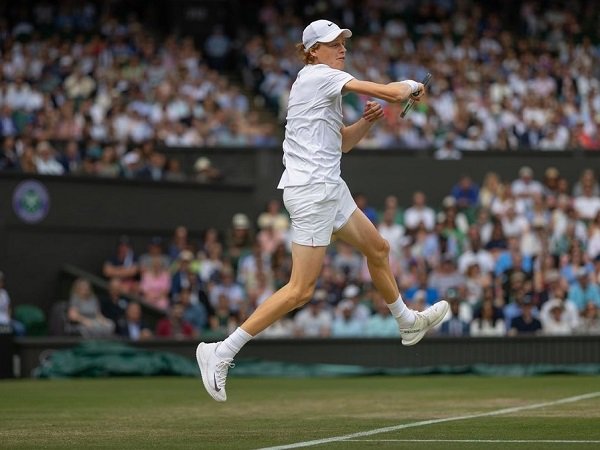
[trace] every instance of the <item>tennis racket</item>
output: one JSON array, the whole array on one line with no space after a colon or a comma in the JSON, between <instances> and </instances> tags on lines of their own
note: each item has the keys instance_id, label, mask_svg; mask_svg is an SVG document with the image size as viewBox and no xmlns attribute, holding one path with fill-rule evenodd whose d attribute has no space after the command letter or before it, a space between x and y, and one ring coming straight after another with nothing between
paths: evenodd
<instances>
[{"instance_id":1,"label":"tennis racket","mask_svg":"<svg viewBox=\"0 0 600 450\"><path fill-rule=\"evenodd\" d=\"M400 117L404 118L407 113L412 107L416 101L412 98L410 98L404 108L401 114L400 113ZM431 73L427 73L422 82L423 85L426 86L428 85L430 81L432 76Z\"/></svg>"}]
</instances>

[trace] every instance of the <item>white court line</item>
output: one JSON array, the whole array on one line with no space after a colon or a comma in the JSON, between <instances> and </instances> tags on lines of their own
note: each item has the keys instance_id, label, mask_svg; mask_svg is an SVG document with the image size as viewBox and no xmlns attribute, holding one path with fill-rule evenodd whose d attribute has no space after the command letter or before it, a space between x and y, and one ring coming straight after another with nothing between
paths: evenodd
<instances>
[{"instance_id":1,"label":"white court line","mask_svg":"<svg viewBox=\"0 0 600 450\"><path fill-rule=\"evenodd\" d=\"M595 398L600 396L600 391L541 403L501 409L488 412L421 421L417 422L386 427L339 436L295 443L285 445L269 447L260 450L281 450L313 446L363 437L370 436L377 434L395 431L403 429L428 425L454 421L501 415L522 411L575 402Z\"/></svg>"},{"instance_id":2,"label":"white court line","mask_svg":"<svg viewBox=\"0 0 600 450\"><path fill-rule=\"evenodd\" d=\"M402 442L425 443L562 443L600 443L600 440L525 440L515 439L511 440L489 439L347 439L343 442Z\"/></svg>"}]
</instances>

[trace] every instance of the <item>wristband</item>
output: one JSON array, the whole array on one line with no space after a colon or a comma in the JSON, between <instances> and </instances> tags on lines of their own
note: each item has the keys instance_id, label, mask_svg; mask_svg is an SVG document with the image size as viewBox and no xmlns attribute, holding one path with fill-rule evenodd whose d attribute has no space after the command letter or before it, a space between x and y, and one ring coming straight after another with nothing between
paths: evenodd
<instances>
[{"instance_id":1,"label":"wristband","mask_svg":"<svg viewBox=\"0 0 600 450\"><path fill-rule=\"evenodd\" d=\"M411 94L414 94L419 91L419 83L413 80L404 80L403 82L408 84L411 88Z\"/></svg>"}]
</instances>

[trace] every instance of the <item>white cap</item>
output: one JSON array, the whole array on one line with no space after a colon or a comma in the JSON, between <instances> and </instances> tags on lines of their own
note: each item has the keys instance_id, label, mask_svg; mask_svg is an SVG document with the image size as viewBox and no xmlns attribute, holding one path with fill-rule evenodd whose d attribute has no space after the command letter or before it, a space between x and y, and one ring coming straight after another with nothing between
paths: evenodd
<instances>
[{"instance_id":1,"label":"white cap","mask_svg":"<svg viewBox=\"0 0 600 450\"><path fill-rule=\"evenodd\" d=\"M330 21L321 19L313 22L304 29L302 39L303 44L306 51L318 42L330 42L336 39L341 33L346 38L352 37L352 32L348 29L342 29L336 24Z\"/></svg>"}]
</instances>

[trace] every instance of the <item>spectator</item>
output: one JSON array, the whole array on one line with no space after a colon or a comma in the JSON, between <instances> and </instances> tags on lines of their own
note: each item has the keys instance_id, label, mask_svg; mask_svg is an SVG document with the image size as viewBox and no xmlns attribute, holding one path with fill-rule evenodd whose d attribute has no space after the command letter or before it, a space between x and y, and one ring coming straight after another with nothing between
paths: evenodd
<instances>
[{"instance_id":1,"label":"spectator","mask_svg":"<svg viewBox=\"0 0 600 450\"><path fill-rule=\"evenodd\" d=\"M103 275L108 279L116 278L120 280L122 285L123 293L128 293L137 292L138 283L137 279L139 272L139 266L133 249L131 245L130 240L127 236L121 236L118 241L116 249L115 255L106 260L103 266Z\"/></svg>"},{"instance_id":2,"label":"spectator","mask_svg":"<svg viewBox=\"0 0 600 450\"><path fill-rule=\"evenodd\" d=\"M208 311L206 307L203 303L192 303L191 298L191 290L188 288L184 288L179 293L177 301L183 308L183 320L193 326L196 332L199 334L204 330L208 328Z\"/></svg>"},{"instance_id":3,"label":"spectator","mask_svg":"<svg viewBox=\"0 0 600 450\"><path fill-rule=\"evenodd\" d=\"M321 290L316 290L312 299L305 308L301 309L294 317L295 336L300 337L330 337L333 320L332 314L327 310L325 301L327 293Z\"/></svg>"},{"instance_id":4,"label":"spectator","mask_svg":"<svg viewBox=\"0 0 600 450\"><path fill-rule=\"evenodd\" d=\"M213 309L209 302L205 287L198 273L192 269L193 253L188 250L183 250L179 255L177 266L177 270L173 273L171 283L171 299L178 302L180 292L185 289L189 291L191 304L202 304L206 308L208 313L212 315Z\"/></svg>"},{"instance_id":5,"label":"spectator","mask_svg":"<svg viewBox=\"0 0 600 450\"><path fill-rule=\"evenodd\" d=\"M584 311L588 303L592 303L600 307L600 289L597 284L590 280L590 274L586 268L580 267L577 271L576 276L576 280L570 285L567 298L572 302L573 302L580 313Z\"/></svg>"},{"instance_id":6,"label":"spectator","mask_svg":"<svg viewBox=\"0 0 600 450\"><path fill-rule=\"evenodd\" d=\"M220 273L220 278L210 290L209 297L211 305L216 308L222 295L225 295L229 302L228 308L231 313L235 314L240 310L242 303L246 301L246 296L244 291L240 285L235 282L233 270L230 266L224 266Z\"/></svg>"},{"instance_id":7,"label":"spectator","mask_svg":"<svg viewBox=\"0 0 600 450\"><path fill-rule=\"evenodd\" d=\"M102 297L100 302L102 315L111 320L115 325L118 328L125 319L125 315L128 304L128 300L122 295L122 288L120 280L114 277L113 279L109 280L107 293Z\"/></svg>"},{"instance_id":8,"label":"spectator","mask_svg":"<svg viewBox=\"0 0 600 450\"><path fill-rule=\"evenodd\" d=\"M54 156L54 151L50 144L46 141L42 141L38 143L36 150L35 164L37 173L44 175L60 175L64 174L64 169L63 167Z\"/></svg>"},{"instance_id":9,"label":"spectator","mask_svg":"<svg viewBox=\"0 0 600 450\"><path fill-rule=\"evenodd\" d=\"M526 296L521 303L521 315L513 319L510 326L509 335L513 336L522 335L539 334L542 329L542 324L538 319L534 317L534 305L531 297Z\"/></svg>"},{"instance_id":10,"label":"spectator","mask_svg":"<svg viewBox=\"0 0 600 450\"><path fill-rule=\"evenodd\" d=\"M459 209L464 209L476 206L479 198L479 188L469 175L462 174L457 184L453 186L451 194L454 198Z\"/></svg>"},{"instance_id":11,"label":"spectator","mask_svg":"<svg viewBox=\"0 0 600 450\"><path fill-rule=\"evenodd\" d=\"M355 193L353 196L357 206L374 225L377 226L378 219L377 212L374 208L369 205L367 197L364 193Z\"/></svg>"},{"instance_id":12,"label":"spectator","mask_svg":"<svg viewBox=\"0 0 600 450\"><path fill-rule=\"evenodd\" d=\"M354 316L355 306L354 302L350 300L342 300L338 306L339 315L334 319L331 330L331 336L338 338L358 337L363 335L364 323L359 320Z\"/></svg>"},{"instance_id":13,"label":"spectator","mask_svg":"<svg viewBox=\"0 0 600 450\"><path fill-rule=\"evenodd\" d=\"M558 303L555 303L549 309L549 315L542 317L543 333L544 335L559 336L566 336L572 334L572 329L567 320L564 313L564 309L562 305Z\"/></svg>"},{"instance_id":14,"label":"spectator","mask_svg":"<svg viewBox=\"0 0 600 450\"><path fill-rule=\"evenodd\" d=\"M444 293L448 291L448 289L454 288L458 288L464 284L464 277L457 269L454 260L451 256L445 255L439 267L432 272L429 277L429 286L435 289L438 293L438 298L440 293Z\"/></svg>"},{"instance_id":15,"label":"spectator","mask_svg":"<svg viewBox=\"0 0 600 450\"><path fill-rule=\"evenodd\" d=\"M600 318L599 307L592 303L588 303L582 315L581 321L580 325L576 328L574 328L577 334L592 335L600 335Z\"/></svg>"},{"instance_id":16,"label":"spectator","mask_svg":"<svg viewBox=\"0 0 600 450\"><path fill-rule=\"evenodd\" d=\"M412 231L416 230L419 224L422 222L427 230L433 230L435 222L435 214L433 210L426 205L426 198L423 192L418 191L413 194L413 205L405 211L404 218L404 223L408 230Z\"/></svg>"},{"instance_id":17,"label":"spectator","mask_svg":"<svg viewBox=\"0 0 600 450\"><path fill-rule=\"evenodd\" d=\"M209 317L209 323L211 332L220 335L228 335L236 329L238 325L238 321L235 314L232 314L229 307L230 301L225 293L221 293L218 298L216 307L214 309L214 314Z\"/></svg>"},{"instance_id":18,"label":"spectator","mask_svg":"<svg viewBox=\"0 0 600 450\"><path fill-rule=\"evenodd\" d=\"M164 253L162 247L163 243L162 238L158 236L152 237L147 246L147 251L139 257L139 267L142 274L146 272L151 269L154 259L158 259L160 262L160 266L165 269L169 268L170 262L168 256Z\"/></svg>"},{"instance_id":19,"label":"spectator","mask_svg":"<svg viewBox=\"0 0 600 450\"><path fill-rule=\"evenodd\" d=\"M191 324L190 324L183 319L185 309L182 304L175 304L171 309L168 316L159 321L156 328L156 336L166 338L177 339L194 338L198 337L198 333Z\"/></svg>"},{"instance_id":20,"label":"spectator","mask_svg":"<svg viewBox=\"0 0 600 450\"><path fill-rule=\"evenodd\" d=\"M475 314L475 318L470 325L470 335L476 337L500 337L506 335L506 329L504 320L500 311L494 307L493 303L488 301L483 302L479 311Z\"/></svg>"},{"instance_id":21,"label":"spectator","mask_svg":"<svg viewBox=\"0 0 600 450\"><path fill-rule=\"evenodd\" d=\"M364 329L364 335L368 337L395 337L399 336L399 331L397 323L395 319L391 314L389 308L377 290L373 290L374 295L373 302L375 309L374 314L370 315L367 320Z\"/></svg>"},{"instance_id":22,"label":"spectator","mask_svg":"<svg viewBox=\"0 0 600 450\"><path fill-rule=\"evenodd\" d=\"M439 327L439 334L442 336L458 337L469 336L469 324L461 319L459 314L460 300L458 297L454 297L448 300L450 305L450 310L446 318Z\"/></svg>"},{"instance_id":23,"label":"spectator","mask_svg":"<svg viewBox=\"0 0 600 450\"><path fill-rule=\"evenodd\" d=\"M462 159L462 154L460 150L456 147L454 137L446 137L443 144L439 149L434 152L434 158L438 160L458 160Z\"/></svg>"},{"instance_id":24,"label":"spectator","mask_svg":"<svg viewBox=\"0 0 600 450\"><path fill-rule=\"evenodd\" d=\"M171 288L171 276L167 269L164 265L160 255L155 255L150 258L149 268L142 273L140 284L140 294L147 303L162 311L166 311L169 306L169 295Z\"/></svg>"},{"instance_id":25,"label":"spectator","mask_svg":"<svg viewBox=\"0 0 600 450\"><path fill-rule=\"evenodd\" d=\"M140 304L136 302L130 302L127 306L124 321L118 326L118 334L133 341L143 340L151 338L153 334L150 328L143 322Z\"/></svg>"},{"instance_id":26,"label":"spectator","mask_svg":"<svg viewBox=\"0 0 600 450\"><path fill-rule=\"evenodd\" d=\"M69 302L68 317L70 321L76 324L78 332L85 338L92 338L107 337L114 333L115 325L113 322L102 315L99 302L92 290L90 283L86 279L79 278L73 283Z\"/></svg>"},{"instance_id":27,"label":"spectator","mask_svg":"<svg viewBox=\"0 0 600 450\"><path fill-rule=\"evenodd\" d=\"M17 336L22 336L26 334L26 330L24 325L20 322L11 318L10 296L4 286L5 281L4 278L4 273L0 271L0 326L8 326L11 328L13 333Z\"/></svg>"},{"instance_id":28,"label":"spectator","mask_svg":"<svg viewBox=\"0 0 600 450\"><path fill-rule=\"evenodd\" d=\"M223 180L223 175L220 170L213 166L209 158L205 157L199 157L196 161L194 165L194 169L196 174L194 179L199 183L205 184L209 184L217 182Z\"/></svg>"}]
</instances>

